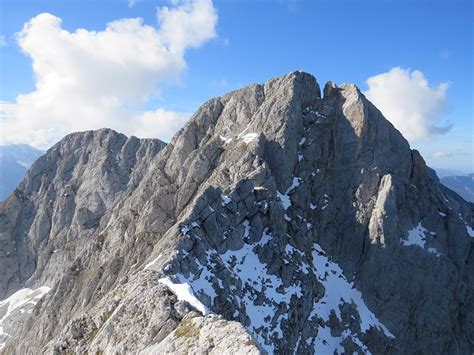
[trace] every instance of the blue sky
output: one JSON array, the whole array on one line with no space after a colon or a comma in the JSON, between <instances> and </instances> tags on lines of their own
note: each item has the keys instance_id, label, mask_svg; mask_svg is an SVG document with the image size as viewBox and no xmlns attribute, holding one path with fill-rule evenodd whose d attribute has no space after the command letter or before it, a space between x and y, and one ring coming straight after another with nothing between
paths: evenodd
<instances>
[{"instance_id":1,"label":"blue sky","mask_svg":"<svg viewBox=\"0 0 474 355\"><path fill-rule=\"evenodd\" d=\"M171 68L172 78L163 78L163 72L157 73L155 86L159 88L159 96L155 93L146 99L131 105L134 111L165 110L168 116L161 115L161 122L166 125L166 119L178 121L190 114L205 100L250 83L260 82L296 69L307 71L315 75L321 86L328 80L338 83L350 82L357 84L365 92L368 88L366 79L400 68L400 70L380 79L400 80L398 92L403 92L397 99L402 106L406 100L416 100L406 106L421 105L431 99L432 110L419 109L423 118L413 124L414 137L407 133L412 146L420 150L431 166L460 170L465 172L474 171L473 144L473 9L471 1L222 1L215 0L212 5L217 17L215 26L201 36L198 44L187 44L182 55L186 67L176 65ZM35 74L32 68L32 61L20 48L15 36L31 18L46 12L62 19L61 28L71 33L80 27L90 31L103 31L108 22L120 19L141 17L147 25L158 27L156 9L167 5L170 9L177 6L169 1L139 0L132 8L126 0L84 1L3 0L1 4L0 33L6 43L0 47L1 75L0 100L14 104L18 94L27 94L35 91ZM428 82L416 101L417 93L412 93L424 79ZM176 124L158 134L167 141ZM452 125L451 130L437 135L435 127ZM126 121L116 128L113 121L103 121L114 128L126 130ZM402 132L409 132L411 121L403 122L404 131L393 121ZM384 92L373 95L374 99L394 92L389 88ZM406 112L395 112L387 108L384 114L391 113L405 117ZM414 69L422 73L422 79L413 77ZM64 124L65 130L83 126ZM9 133L5 127L2 132L5 142ZM16 133L15 140L22 140L22 136ZM46 139L35 145L49 144ZM32 140L31 136L25 136L26 143ZM49 40L46 35L39 42ZM60 49L55 55L63 55Z\"/></svg>"}]
</instances>

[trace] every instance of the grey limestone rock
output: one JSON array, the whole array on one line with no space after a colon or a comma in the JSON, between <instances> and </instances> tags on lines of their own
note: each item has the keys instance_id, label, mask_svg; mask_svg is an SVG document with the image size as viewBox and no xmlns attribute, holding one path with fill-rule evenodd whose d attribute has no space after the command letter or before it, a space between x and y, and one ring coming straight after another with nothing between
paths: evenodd
<instances>
[{"instance_id":1,"label":"grey limestone rock","mask_svg":"<svg viewBox=\"0 0 474 355\"><path fill-rule=\"evenodd\" d=\"M422 158L354 85L326 84L322 93L313 75L301 72L292 73L235 91L205 103L167 145L157 140L131 139L109 130L71 134L40 158L17 189L0 207L0 265L5 272L0 275L0 296L5 299L24 287L50 286L27 319L9 326L3 351L12 354L60 353L175 353L214 354L293 353L303 354L354 353L471 353L474 349L474 253L473 206L442 186Z\"/></svg>"}]
</instances>

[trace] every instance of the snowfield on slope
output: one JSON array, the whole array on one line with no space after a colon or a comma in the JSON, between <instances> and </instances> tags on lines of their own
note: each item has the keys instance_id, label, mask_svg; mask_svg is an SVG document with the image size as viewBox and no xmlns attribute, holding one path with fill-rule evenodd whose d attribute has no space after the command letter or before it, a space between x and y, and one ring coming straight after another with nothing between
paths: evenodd
<instances>
[{"instance_id":1,"label":"snowfield on slope","mask_svg":"<svg viewBox=\"0 0 474 355\"><path fill-rule=\"evenodd\" d=\"M4 329L7 323L14 314L19 313L24 315L32 313L34 307L43 296L51 290L48 286L43 286L36 289L24 288L19 290L6 299L0 301L0 349L3 348L10 335Z\"/></svg>"},{"instance_id":2,"label":"snowfield on slope","mask_svg":"<svg viewBox=\"0 0 474 355\"><path fill-rule=\"evenodd\" d=\"M208 298L213 303L216 296L216 280L221 288L223 283L213 271L216 264L216 256L238 281L243 287L236 289L230 288L234 295L241 293L241 297L235 296L238 306L234 318L243 313L249 320L246 328L263 348L272 355L276 351L273 339L283 339L285 335L284 322L289 315L283 311L275 320L275 316L283 304L288 307L293 297L299 298L304 296L300 285L294 284L285 288L281 279L277 276L269 273L267 265L259 260L258 250L267 246L272 237L271 233L266 228L258 241L252 244L244 244L240 250L229 250L221 254L210 250L206 251L207 262L196 275L192 273L186 277L179 273L168 278L160 279L181 299L187 301L203 314L208 314L211 310L199 299ZM298 267L301 272L315 275L324 287L324 295L314 303L308 320L321 320L327 323L332 312L341 320L341 307L345 304L351 304L355 306L359 316L361 333L366 333L369 329L374 328L384 333L386 337L394 338L393 334L381 323L365 303L360 292L356 289L354 284L346 279L340 266L329 258L318 244L313 244L310 264L303 262ZM318 355L343 351L342 343L349 338L366 353L370 353L358 334L345 328L340 336L332 337L330 328L320 324L317 336L305 339L306 343L315 350ZM288 244L285 249L288 259L295 253L305 254ZM244 219L244 236L249 236L250 224ZM192 232L191 228L184 226L180 229L185 237ZM200 227L196 223L192 227Z\"/></svg>"}]
</instances>

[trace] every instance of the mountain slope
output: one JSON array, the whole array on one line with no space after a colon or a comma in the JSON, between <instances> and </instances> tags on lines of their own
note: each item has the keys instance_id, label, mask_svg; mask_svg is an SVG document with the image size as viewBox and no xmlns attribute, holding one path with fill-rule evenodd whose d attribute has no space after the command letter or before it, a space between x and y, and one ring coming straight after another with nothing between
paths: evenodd
<instances>
[{"instance_id":1,"label":"mountain slope","mask_svg":"<svg viewBox=\"0 0 474 355\"><path fill-rule=\"evenodd\" d=\"M0 201L3 201L7 196L13 192L14 188L18 185L25 175L28 168L43 152L27 145L21 144L16 144L14 145L0 146Z\"/></svg>"},{"instance_id":2,"label":"mountain slope","mask_svg":"<svg viewBox=\"0 0 474 355\"><path fill-rule=\"evenodd\" d=\"M467 201L470 202L474 202L474 174L467 174L469 175L455 176L448 176L441 178L441 183L457 193Z\"/></svg>"},{"instance_id":3,"label":"mountain slope","mask_svg":"<svg viewBox=\"0 0 474 355\"><path fill-rule=\"evenodd\" d=\"M363 353L466 353L473 350L474 329L472 208L442 186L420 156L355 86L326 84L323 98L315 78L307 73L294 72L261 85L253 85L206 102L168 145L137 140L128 159L123 157L126 138L108 130L76 134L66 138L35 164L17 192L0 206L1 249L11 246L10 254L0 255L0 263L17 265L15 272L0 281L5 298L24 284L30 288L51 286L23 327L11 325L6 351L20 354L41 352L184 352L201 345L209 352L227 348L222 344L238 344L234 352L302 353L358 352Z\"/></svg>"}]
</instances>

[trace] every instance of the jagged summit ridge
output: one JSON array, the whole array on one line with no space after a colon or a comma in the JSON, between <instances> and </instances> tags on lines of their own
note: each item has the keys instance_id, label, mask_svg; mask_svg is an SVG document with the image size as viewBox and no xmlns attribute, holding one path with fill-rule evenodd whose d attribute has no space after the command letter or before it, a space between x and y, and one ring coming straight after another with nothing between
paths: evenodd
<instances>
[{"instance_id":1,"label":"jagged summit ridge","mask_svg":"<svg viewBox=\"0 0 474 355\"><path fill-rule=\"evenodd\" d=\"M411 150L407 142L355 86L326 84L323 98L315 78L307 73L293 72L262 84L253 85L207 101L167 145L151 140L146 141L123 137L110 131L77 134L58 144L67 154L49 152L36 177L31 171L14 196L1 206L1 243L23 245L30 261L15 259L27 287L51 286L25 327L8 329L12 337L6 349L20 354L38 351L115 352L185 351L184 334L200 352L226 348L224 344L242 343L248 352L296 353L411 353L428 349L443 352L468 352L473 349L471 208L441 187L418 153ZM80 219L83 202L99 222L86 224L90 218ZM97 194L106 205L98 215L92 207ZM64 190L70 183L80 187L65 201ZM45 202L51 200L51 213L38 220ZM21 223L17 213L34 216L30 224ZM1 281L7 295L20 287ZM234 331L223 337L217 325ZM90 146L94 159L83 161ZM11 262L11 258L0 255L0 262ZM88 142L85 136L104 137ZM28 340L15 346L14 338ZM212 315L199 316L198 310Z\"/></svg>"}]
</instances>

